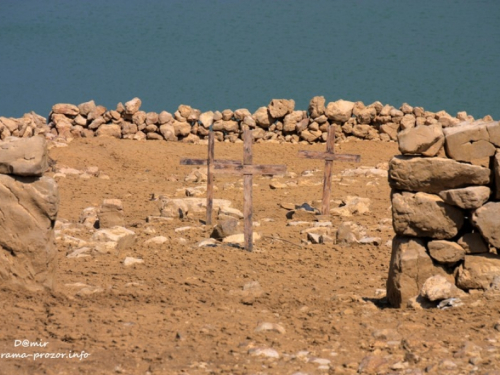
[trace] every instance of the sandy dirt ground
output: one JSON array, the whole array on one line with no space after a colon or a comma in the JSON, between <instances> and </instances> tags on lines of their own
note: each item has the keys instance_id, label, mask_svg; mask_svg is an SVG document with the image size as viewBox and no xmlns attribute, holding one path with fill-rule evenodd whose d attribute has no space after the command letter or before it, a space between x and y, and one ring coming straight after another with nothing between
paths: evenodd
<instances>
[{"instance_id":1,"label":"sandy dirt ground","mask_svg":"<svg viewBox=\"0 0 500 375\"><path fill-rule=\"evenodd\" d=\"M342 176L343 172L362 166L382 168L398 152L396 143L350 141L337 145L336 153L361 154L361 164L334 162L333 171L332 207L339 206L349 196L369 198L372 203L368 212L347 217L331 216L334 231L344 220L366 226L367 235L381 238L378 244L308 244L302 230L311 226L287 226L286 210L280 204L320 204L324 162L297 158L300 149L324 151L324 145L254 144L254 163L287 164L289 174L281 178L255 176L253 190L255 231L263 234L252 253L231 246L197 247L200 241L209 237L211 229L202 224L203 213L165 222L145 222L148 216L159 215L158 200L151 200L152 194L183 198L186 188L205 184L184 181L194 167L178 165L181 157L206 157L206 146L155 141L139 142L101 138L74 140L68 147L51 149L50 154L58 167L66 166L80 170L96 165L101 175L85 179L75 174L58 179L61 201L58 221L68 224L58 233L88 241L93 232L77 224L83 208L100 205L105 197L123 200L127 227L136 233L135 245L118 253L103 254L93 253L89 257L68 258L67 254L77 245L59 239L57 286L55 292L34 294L6 288L0 289L0 374L356 374L500 374L500 296L477 292L463 299L464 306L447 309L393 309L387 305L384 297L391 249L387 242L394 236L390 220L390 190L385 176ZM243 209L242 179L236 176L217 176L215 197L232 200L234 208ZM243 144L216 143L216 158L242 160ZM5 353L64 355L68 358L5 358ZM145 241L156 236L166 236L168 241L159 245L145 245ZM123 262L126 257L141 258L145 263L126 267ZM270 184L275 181L287 184L287 188L271 189ZM44 346L23 348L23 340ZM193 227L185 231L174 230L186 226Z\"/></svg>"}]
</instances>

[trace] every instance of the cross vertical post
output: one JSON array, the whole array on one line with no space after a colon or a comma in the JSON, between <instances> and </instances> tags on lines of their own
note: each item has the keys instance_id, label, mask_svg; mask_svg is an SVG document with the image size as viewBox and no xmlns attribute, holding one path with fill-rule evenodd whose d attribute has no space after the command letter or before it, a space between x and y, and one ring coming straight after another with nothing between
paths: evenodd
<instances>
[{"instance_id":1,"label":"cross vertical post","mask_svg":"<svg viewBox=\"0 0 500 375\"><path fill-rule=\"evenodd\" d=\"M252 205L252 199L253 181L252 174L248 173L244 173L243 177L244 199L244 229L245 249L248 251L252 251L253 247L253 238ZM243 166L252 165L252 143L253 139L251 131L245 126L244 133L244 147Z\"/></svg>"},{"instance_id":2,"label":"cross vertical post","mask_svg":"<svg viewBox=\"0 0 500 375\"><path fill-rule=\"evenodd\" d=\"M208 145L207 172L207 201L206 208L207 206L206 217L206 225L212 225L212 219L213 197L213 174L214 152L214 134L211 128L209 132Z\"/></svg>"}]
</instances>

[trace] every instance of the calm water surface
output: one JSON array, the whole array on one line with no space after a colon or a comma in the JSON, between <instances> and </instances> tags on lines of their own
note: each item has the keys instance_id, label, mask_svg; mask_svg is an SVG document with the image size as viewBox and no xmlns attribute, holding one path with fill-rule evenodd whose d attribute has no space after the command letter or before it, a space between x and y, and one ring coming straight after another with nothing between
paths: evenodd
<instances>
[{"instance_id":1,"label":"calm water surface","mask_svg":"<svg viewBox=\"0 0 500 375\"><path fill-rule=\"evenodd\" d=\"M46 117L53 104L61 102L77 104L92 99L110 109L136 96L141 97L145 111L175 111L179 104L188 104L203 111L244 108L254 110L269 103L272 98L295 98L297 109L306 109L312 96L323 95L329 101L343 99L370 103L377 100L397 106L404 102L433 111L444 109L453 115L463 109L477 118L489 114L500 120L500 0L445 0L439 1L379 0L375 1L337 0L98 0L0 0L0 115L16 117L32 110Z\"/></svg>"}]
</instances>

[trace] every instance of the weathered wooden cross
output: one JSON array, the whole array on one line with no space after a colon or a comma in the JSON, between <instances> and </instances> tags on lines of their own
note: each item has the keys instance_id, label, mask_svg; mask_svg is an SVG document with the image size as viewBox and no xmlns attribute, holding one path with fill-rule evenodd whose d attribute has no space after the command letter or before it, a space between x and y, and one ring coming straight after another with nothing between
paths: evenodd
<instances>
[{"instance_id":1,"label":"weathered wooden cross","mask_svg":"<svg viewBox=\"0 0 500 375\"><path fill-rule=\"evenodd\" d=\"M332 165L334 160L349 162L360 162L360 155L344 154L334 154L335 134L335 130L334 125L330 125L328 129L328 134L326 144L326 152L302 150L298 152L298 156L302 158L313 159L325 159L325 164L323 190L321 214L324 215L329 215L330 207L331 180L332 174Z\"/></svg>"},{"instance_id":2,"label":"weathered wooden cross","mask_svg":"<svg viewBox=\"0 0 500 375\"><path fill-rule=\"evenodd\" d=\"M187 165L208 165L207 178L207 225L209 220L211 221L211 217L213 193L213 180L212 173L221 174L243 175L244 203L243 213L244 217L244 229L245 249L252 252L253 246L252 198L253 174L282 174L286 172L286 165L256 165L252 164L253 155L252 154L252 143L253 139L251 131L246 126L244 129L244 148L243 163L232 160L214 160L214 145L213 134L209 136L209 144L208 159L182 159L180 164Z\"/></svg>"},{"instance_id":3,"label":"weathered wooden cross","mask_svg":"<svg viewBox=\"0 0 500 375\"><path fill-rule=\"evenodd\" d=\"M207 165L207 193L206 216L206 225L212 225L213 194L213 181L214 165L224 165L224 164L236 166L240 165L241 167L241 162L234 160L221 160L223 159L215 160L214 157L214 133L211 128L209 132L208 145L208 155L207 159L195 159L185 158L181 159L180 164L183 165Z\"/></svg>"}]
</instances>

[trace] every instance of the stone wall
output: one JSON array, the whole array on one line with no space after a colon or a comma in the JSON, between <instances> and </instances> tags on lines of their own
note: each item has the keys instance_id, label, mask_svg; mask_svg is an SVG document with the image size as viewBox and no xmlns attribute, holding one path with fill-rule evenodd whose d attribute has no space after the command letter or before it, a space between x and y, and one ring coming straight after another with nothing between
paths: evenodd
<instances>
[{"instance_id":1,"label":"stone wall","mask_svg":"<svg viewBox=\"0 0 500 375\"><path fill-rule=\"evenodd\" d=\"M56 182L51 178L42 175L48 168L48 160L46 142L42 135L25 139L9 137L0 143L0 285L15 285L24 287L30 290L53 289L57 250L55 245L54 232L54 226L58 210L59 200Z\"/></svg>"},{"instance_id":2,"label":"stone wall","mask_svg":"<svg viewBox=\"0 0 500 375\"><path fill-rule=\"evenodd\" d=\"M393 306L404 307L417 295L433 302L462 295L464 291L475 289L487 290L500 288L500 156L500 123L493 121L480 121L473 124L466 122L443 128L438 125L421 125L401 131L398 136L399 148L402 154L393 158L389 164L389 181L391 189L393 224L396 234L393 243L386 297Z\"/></svg>"},{"instance_id":3,"label":"stone wall","mask_svg":"<svg viewBox=\"0 0 500 375\"><path fill-rule=\"evenodd\" d=\"M142 102L138 97L123 104L119 103L115 109L108 109L91 101L77 105L69 104L58 104L54 105L47 121L42 117L30 112L20 119L0 117L0 135L1 139L11 135L21 137L28 137L41 133L52 139L67 140L78 137L110 136L118 138L141 140L158 140L195 142L206 137L211 125L215 133L216 139L220 141L239 142L242 138L242 125L247 125L252 129L255 141L271 141L296 143L302 141L311 143L325 141L329 125L335 124L337 138L342 139L350 137L373 140L396 141L398 132L413 128L420 125L426 125L441 129L456 125L464 120L471 123L475 120L465 112L459 112L455 118L444 111L435 113L426 111L421 107L413 107L405 103L399 108L377 102L365 106L362 102L353 102L342 100L326 103L325 98L320 95L311 99L308 110L296 110L294 99L274 99L266 106L261 107L252 114L246 109L201 112L187 105L180 105L173 114L166 111L146 113L140 110ZM486 116L483 121L492 120L490 116Z\"/></svg>"}]
</instances>

